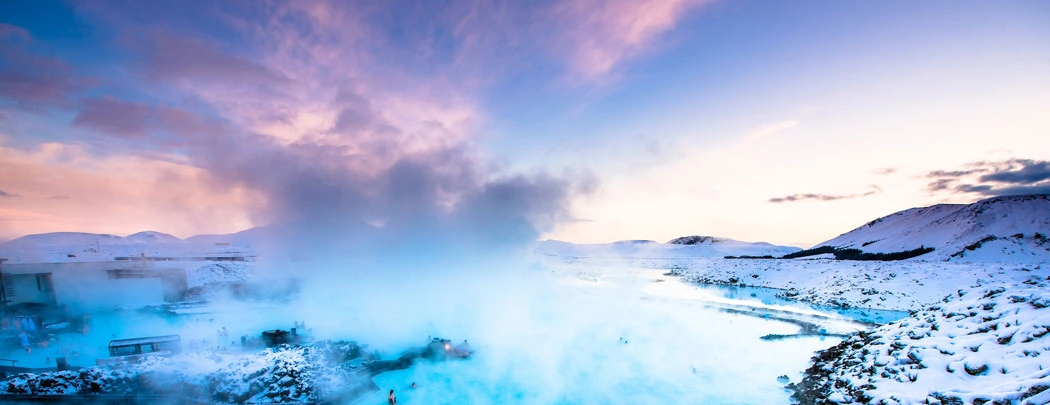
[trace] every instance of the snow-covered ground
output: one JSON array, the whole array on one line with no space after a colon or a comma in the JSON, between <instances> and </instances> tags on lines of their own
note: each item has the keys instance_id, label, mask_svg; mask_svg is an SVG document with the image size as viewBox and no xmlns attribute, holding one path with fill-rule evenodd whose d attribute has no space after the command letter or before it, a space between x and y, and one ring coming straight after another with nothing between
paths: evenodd
<instances>
[{"instance_id":1,"label":"snow-covered ground","mask_svg":"<svg viewBox=\"0 0 1050 405\"><path fill-rule=\"evenodd\" d=\"M988 287L960 289L942 302L915 313L908 318L857 335L819 355L808 376L799 386L799 396L803 403L818 403L817 398L828 398L832 403L931 404L1050 404L1050 344L1050 292L1045 281L1019 287Z\"/></svg>"},{"instance_id":2,"label":"snow-covered ground","mask_svg":"<svg viewBox=\"0 0 1050 405\"><path fill-rule=\"evenodd\" d=\"M595 268L612 269L628 269L643 268L660 269L679 276L686 281L696 283L763 287L783 290L781 297L823 305L908 311L935 303L960 288L1007 282L1016 284L1030 280L1042 280L1050 275L1050 266L1041 263L1029 264L985 262L969 263L912 260L891 262L869 261L841 261L830 259L787 260L777 259L722 259L708 258L686 259L679 258L663 259L551 257L547 255L544 259L545 265L573 271L584 271Z\"/></svg>"},{"instance_id":3,"label":"snow-covered ground","mask_svg":"<svg viewBox=\"0 0 1050 405\"><path fill-rule=\"evenodd\" d=\"M1050 404L1050 357L1043 356L1050 348L1043 336L1050 334L1049 292L1050 268L1042 259L1033 263L963 262L912 260L889 262L863 261L842 261L826 258L783 260L754 260L703 258L664 258L552 256L544 256L545 266L585 275L594 269L617 269L620 273L654 268L693 283L776 288L780 298L825 305L915 311L911 317L853 336L842 344L816 357L800 394L803 403L892 403L979 404L983 403Z\"/></svg>"}]
</instances>

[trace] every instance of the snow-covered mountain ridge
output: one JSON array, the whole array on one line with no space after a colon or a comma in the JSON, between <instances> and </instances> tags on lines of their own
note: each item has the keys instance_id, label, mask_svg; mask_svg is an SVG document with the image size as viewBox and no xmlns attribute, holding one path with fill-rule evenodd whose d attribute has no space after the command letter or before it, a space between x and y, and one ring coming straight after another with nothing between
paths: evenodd
<instances>
[{"instance_id":1,"label":"snow-covered mountain ridge","mask_svg":"<svg viewBox=\"0 0 1050 405\"><path fill-rule=\"evenodd\" d=\"M923 247L934 248L934 252L918 257L923 260L982 261L1026 262L1050 260L1050 195L997 196L971 204L943 204L901 211L875 220L816 246L844 249L857 249L870 253L889 253L913 250Z\"/></svg>"},{"instance_id":2,"label":"snow-covered mountain ridge","mask_svg":"<svg viewBox=\"0 0 1050 405\"><path fill-rule=\"evenodd\" d=\"M152 231L140 232L126 236L73 232L59 232L28 235L0 244L0 258L7 259L7 263L45 263L99 261L107 261L122 257L155 256L192 257L218 254L241 253L248 255L254 255L252 248L256 242L254 237L260 228L253 228L248 230L228 235L200 235L182 239L168 234Z\"/></svg>"},{"instance_id":3,"label":"snow-covered mountain ridge","mask_svg":"<svg viewBox=\"0 0 1050 405\"><path fill-rule=\"evenodd\" d=\"M535 252L545 256L574 257L578 258L591 257L630 258L722 258L726 256L771 256L778 257L802 250L798 247L773 245L765 242L746 242L723 238L704 236L689 236L674 239L666 243L639 240L614 242L607 244L576 244L554 240L540 242Z\"/></svg>"}]
</instances>

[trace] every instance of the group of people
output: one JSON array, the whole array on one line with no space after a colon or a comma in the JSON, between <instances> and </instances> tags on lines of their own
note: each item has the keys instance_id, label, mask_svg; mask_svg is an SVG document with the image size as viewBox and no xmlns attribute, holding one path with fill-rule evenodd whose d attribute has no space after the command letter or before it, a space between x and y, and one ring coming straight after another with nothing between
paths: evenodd
<instances>
[{"instance_id":1,"label":"group of people","mask_svg":"<svg viewBox=\"0 0 1050 405\"><path fill-rule=\"evenodd\" d=\"M28 353L32 353L32 341L37 331L36 321L32 317L26 316L19 316L14 319L14 327L20 331L18 336L19 338L20 346Z\"/></svg>"}]
</instances>

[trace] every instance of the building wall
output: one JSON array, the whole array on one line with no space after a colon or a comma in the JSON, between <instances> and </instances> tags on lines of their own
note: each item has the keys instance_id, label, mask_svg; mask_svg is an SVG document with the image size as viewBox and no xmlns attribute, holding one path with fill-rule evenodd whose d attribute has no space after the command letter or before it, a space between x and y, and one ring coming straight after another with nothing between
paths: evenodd
<instances>
[{"instance_id":1,"label":"building wall","mask_svg":"<svg viewBox=\"0 0 1050 405\"><path fill-rule=\"evenodd\" d=\"M47 274L6 274L4 277L4 286L8 293L6 298L12 304L27 302L49 304L55 304L56 300L51 279Z\"/></svg>"},{"instance_id":2,"label":"building wall","mask_svg":"<svg viewBox=\"0 0 1050 405\"><path fill-rule=\"evenodd\" d=\"M164 304L166 296L171 301L172 279L178 279L170 274L172 269L146 269L160 272L167 270L165 277L145 278L111 279L109 271L128 267L126 263L104 262L75 262L68 263L4 264L2 268L4 274L9 274L14 278L20 275L50 273L52 277L55 301L59 305L65 305L71 309L87 311L112 309L116 307L140 307L146 305ZM20 291L16 291L10 303L29 302L40 302L24 300L20 297ZM182 272L182 288L185 288L185 273ZM175 273L182 271L176 268ZM36 288L35 281L32 287Z\"/></svg>"}]
</instances>

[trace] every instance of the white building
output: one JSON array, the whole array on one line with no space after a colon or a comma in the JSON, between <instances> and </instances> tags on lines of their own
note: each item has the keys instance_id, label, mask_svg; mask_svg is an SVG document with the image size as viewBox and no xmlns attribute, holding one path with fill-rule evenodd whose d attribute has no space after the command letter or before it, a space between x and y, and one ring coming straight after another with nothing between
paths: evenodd
<instances>
[{"instance_id":1,"label":"white building","mask_svg":"<svg viewBox=\"0 0 1050 405\"><path fill-rule=\"evenodd\" d=\"M135 307L181 301L187 290L186 270L178 268L159 268L135 267L135 263L107 261L103 262L29 263L21 264L0 264L4 291L8 305L27 303L47 304L65 306L69 308L88 311L118 307Z\"/></svg>"}]
</instances>

